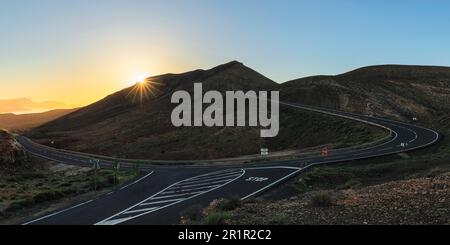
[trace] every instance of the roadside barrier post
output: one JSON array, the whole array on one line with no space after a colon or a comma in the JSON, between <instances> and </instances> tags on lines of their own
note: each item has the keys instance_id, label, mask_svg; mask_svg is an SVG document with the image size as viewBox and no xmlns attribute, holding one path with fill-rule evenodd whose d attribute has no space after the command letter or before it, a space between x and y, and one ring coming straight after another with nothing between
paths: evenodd
<instances>
[{"instance_id":1,"label":"roadside barrier post","mask_svg":"<svg viewBox=\"0 0 450 245\"><path fill-rule=\"evenodd\" d=\"M120 168L120 164L117 159L116 159L114 163L114 184L115 186L118 185L118 172Z\"/></svg>"},{"instance_id":2,"label":"roadside barrier post","mask_svg":"<svg viewBox=\"0 0 450 245\"><path fill-rule=\"evenodd\" d=\"M98 171L100 168L100 162L97 158L96 160L91 160L89 161L94 162L93 166L94 170L94 191L98 190L97 189L97 185Z\"/></svg>"},{"instance_id":3,"label":"roadside barrier post","mask_svg":"<svg viewBox=\"0 0 450 245\"><path fill-rule=\"evenodd\" d=\"M134 166L135 170L135 175L138 176L140 172L140 163L138 162L136 162Z\"/></svg>"}]
</instances>

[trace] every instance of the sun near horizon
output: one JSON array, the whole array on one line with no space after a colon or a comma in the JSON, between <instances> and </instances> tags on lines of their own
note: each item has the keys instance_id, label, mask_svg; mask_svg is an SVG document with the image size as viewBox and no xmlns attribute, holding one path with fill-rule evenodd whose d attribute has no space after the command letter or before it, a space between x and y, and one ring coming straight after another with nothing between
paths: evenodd
<instances>
[{"instance_id":1,"label":"sun near horizon","mask_svg":"<svg viewBox=\"0 0 450 245\"><path fill-rule=\"evenodd\" d=\"M236 59L261 72L267 77L279 83L318 74L332 75L375 64L420 64L450 66L450 49L445 48L450 39L447 17L450 10L450 2L446 1L431 5L418 2L406 4L401 1L348 1L344 4L339 1L328 1L326 5L318 1L293 1L288 4L280 4L275 1L239 1L239 7L226 1L212 1L206 5L203 1L177 1L175 9L173 2L160 0L148 1L135 0L123 1L10 1L3 2L0 11L0 28L4 37L0 39L0 99L19 98L25 97L37 101L59 101L70 105L83 106L93 103L113 93L142 81L145 76L189 71L200 68L211 67Z\"/></svg>"},{"instance_id":2,"label":"sun near horizon","mask_svg":"<svg viewBox=\"0 0 450 245\"><path fill-rule=\"evenodd\" d=\"M151 77L151 73L149 72L140 72L132 75L125 84L125 86L129 87L137 84L141 85L140 84L144 83L147 78Z\"/></svg>"},{"instance_id":3,"label":"sun near horizon","mask_svg":"<svg viewBox=\"0 0 450 245\"><path fill-rule=\"evenodd\" d=\"M0 100L8 101L8 106L12 108L17 108L21 106L22 99L28 99L36 103L40 103L52 101L59 102L54 104L65 104L64 108L60 108L57 106L48 108L48 110L59 109L74 108L86 106L95 102L113 93L129 87L135 86L140 99L144 98L144 93L153 91L152 89L154 85L146 80L154 74L145 70L140 72L128 72L128 75L123 75L121 79L119 76L115 78L103 79L102 80L108 80L113 82L101 82L101 80L90 83L80 80L71 82L67 82L67 79L63 79L56 86L38 86L39 88L27 86L27 87L18 89L14 88L14 90L20 90L20 92L14 93L3 93L0 90ZM3 92L4 92L13 87L7 84L5 84ZM33 113L47 110L34 110L29 112L25 111L23 113ZM21 113L14 110L9 111L11 112L1 112L4 113ZM61 86L63 80L67 87ZM15 100L20 104L14 105Z\"/></svg>"}]
</instances>

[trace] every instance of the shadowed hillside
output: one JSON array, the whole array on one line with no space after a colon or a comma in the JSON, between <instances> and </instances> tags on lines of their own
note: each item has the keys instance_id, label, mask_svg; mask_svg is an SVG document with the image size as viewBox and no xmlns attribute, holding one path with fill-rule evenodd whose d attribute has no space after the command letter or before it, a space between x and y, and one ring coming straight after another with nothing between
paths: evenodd
<instances>
[{"instance_id":1,"label":"shadowed hillside","mask_svg":"<svg viewBox=\"0 0 450 245\"><path fill-rule=\"evenodd\" d=\"M418 117L422 121L430 122L440 120L448 115L450 111L450 67L414 66L386 65L361 68L351 72L335 76L316 76L290 81L281 85L281 92L283 100L350 111L386 116L403 120L410 120L414 117Z\"/></svg>"},{"instance_id":2,"label":"shadowed hillside","mask_svg":"<svg viewBox=\"0 0 450 245\"><path fill-rule=\"evenodd\" d=\"M197 70L181 74L169 74L148 78L148 83L156 88L140 94L141 84L128 88L111 95L100 101L33 130L28 136L44 144L54 141L56 147L105 155L132 158L157 159L210 159L239 156L249 154L258 154L261 146L269 146L271 151L289 149L301 149L326 144L332 147L343 147L370 141L386 136L384 131L357 123L311 113L281 108L279 137L264 140L260 138L260 129L245 127L219 127L209 128L205 127L177 128L173 127L170 118L171 111L176 105L170 103L171 94L178 90L193 91L193 83L203 83L203 90L217 90L223 92L229 90L271 90L278 85L269 79L238 62L234 61L208 70Z\"/></svg>"}]
</instances>

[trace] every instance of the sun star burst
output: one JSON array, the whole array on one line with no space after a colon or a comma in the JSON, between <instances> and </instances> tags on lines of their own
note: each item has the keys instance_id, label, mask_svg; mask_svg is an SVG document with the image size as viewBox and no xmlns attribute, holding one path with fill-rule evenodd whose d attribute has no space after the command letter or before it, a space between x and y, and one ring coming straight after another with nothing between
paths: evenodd
<instances>
[{"instance_id":1,"label":"sun star burst","mask_svg":"<svg viewBox=\"0 0 450 245\"><path fill-rule=\"evenodd\" d=\"M133 103L137 103L138 102L142 104L145 100L156 97L161 91L157 88L162 84L157 82L150 79L145 79L144 81L136 83L132 88L128 94L127 96L132 98Z\"/></svg>"}]
</instances>

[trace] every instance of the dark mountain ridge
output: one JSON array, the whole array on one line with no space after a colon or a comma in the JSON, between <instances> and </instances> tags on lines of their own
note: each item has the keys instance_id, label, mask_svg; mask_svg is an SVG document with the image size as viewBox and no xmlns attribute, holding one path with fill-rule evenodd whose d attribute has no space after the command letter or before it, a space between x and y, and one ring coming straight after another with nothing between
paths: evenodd
<instances>
[{"instance_id":1,"label":"dark mountain ridge","mask_svg":"<svg viewBox=\"0 0 450 245\"><path fill-rule=\"evenodd\" d=\"M141 101L139 92L143 85L137 85L117 92L93 104L34 129L26 135L44 144L54 141L56 147L98 154L128 158L181 160L190 159L212 159L253 154L258 154L262 146L270 147L271 151L290 149L297 150L329 143L331 147L344 147L356 142L364 142L384 136L384 131L340 119L333 118L306 112L298 112L291 109L281 108L279 137L271 139L261 139L259 127L189 127L175 128L171 122L171 112L176 105L170 102L170 96L174 91L183 90L192 92L194 83L202 83L204 91L215 90L222 92L233 90L273 90L278 84L238 62L234 61L208 70L197 70L180 74L167 74L148 78L146 83L154 87L152 91L145 92Z\"/></svg>"},{"instance_id":2,"label":"dark mountain ridge","mask_svg":"<svg viewBox=\"0 0 450 245\"><path fill-rule=\"evenodd\" d=\"M382 65L361 68L350 72L335 76L317 76L298 79L281 84L280 88L283 99L289 101L327 107L355 112L386 116L401 120L410 120L414 117L419 117L428 121L436 120L450 112L450 67L425 66Z\"/></svg>"}]
</instances>

